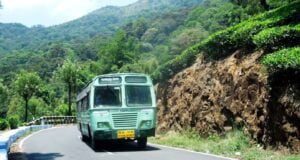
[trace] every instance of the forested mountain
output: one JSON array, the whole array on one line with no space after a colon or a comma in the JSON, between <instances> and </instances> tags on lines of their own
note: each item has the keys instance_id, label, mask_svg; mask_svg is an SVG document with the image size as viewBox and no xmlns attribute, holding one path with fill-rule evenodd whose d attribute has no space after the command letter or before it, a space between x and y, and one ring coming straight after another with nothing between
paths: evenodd
<instances>
[{"instance_id":1,"label":"forested mountain","mask_svg":"<svg viewBox=\"0 0 300 160\"><path fill-rule=\"evenodd\" d=\"M29 28L21 24L0 24L0 54L14 50L24 49L35 50L45 46L50 43L60 41L71 43L82 43L91 38L98 36L110 36L114 34L119 27L131 21L142 17L145 18L154 18L158 15L181 9L194 7L202 2L202 0L165 0L161 1L157 0L141 0L133 4L123 7L108 6L94 11L83 17L63 24L49 27L36 26Z\"/></svg>"},{"instance_id":2,"label":"forested mountain","mask_svg":"<svg viewBox=\"0 0 300 160\"><path fill-rule=\"evenodd\" d=\"M239 95L230 98L231 93L240 93L230 90L240 88L232 83L224 89L229 92L220 93L218 86L229 83L233 76L239 79L252 66L252 61L243 63L240 71L232 76L225 76L235 68L228 70L225 66L239 66L239 61L228 63L222 62L236 50L235 59L259 50L263 50L265 54L280 51L264 59L264 63L275 68L284 66L299 68L299 48L288 49L288 53L294 53L286 57L287 51L281 49L299 45L299 2L296 3L292 0L273 0L267 1L268 8L260 2L267 2L263 0L240 1L235 0L185 0L141 0L133 4L123 7L116 7L110 6L95 11L79 19L59 25L50 27L37 26L29 28L20 24L0 24L0 117L16 116L23 120L30 120L37 117L48 115L65 115L70 113L75 114L75 105L67 106L79 90L96 75L117 72L138 72L150 74L156 83L165 84L168 90L163 93L163 87L158 90L158 94L167 93L175 102L177 98L184 102L188 96L198 107L186 105L190 103L167 104L166 97L161 96L160 112L161 120L169 106L177 107L176 113L168 112L170 118L159 125L168 129L168 124L179 124L176 118L177 112L189 110L181 106L195 108L190 113L200 113L201 108L198 95L189 92L203 94L203 106L213 106L215 110L207 113L214 113L221 110L223 112L214 115L230 116L232 112L226 112L236 107L224 109L225 99L233 104L232 99L238 99ZM204 127L204 131L220 132L224 130L224 125L230 122L223 118L220 124L210 121L211 131ZM236 83L243 87L246 95L252 98L252 94L246 94L248 84L257 82L255 74L261 75L255 70L254 78L246 76L247 83ZM220 83L211 83L211 75L222 80ZM173 88L179 89L185 96L173 94ZM209 91L215 91L216 99L209 99ZM189 127L196 127L195 118L187 118L192 121ZM193 67L203 66L195 71L191 68L185 69L193 64L197 62ZM28 117L24 116L26 102L28 102ZM261 138L262 134L255 131L252 135ZM28 87L28 85L35 89L34 95ZM192 90L195 86L208 88ZM285 61L289 57L298 61ZM25 97L27 92L30 92L31 98ZM261 124L246 125L256 127ZM205 64L200 57L205 57ZM179 85L184 84L190 89ZM260 83L265 89L265 83ZM200 80L194 77L205 78ZM176 74L183 70L185 72ZM259 116L252 119L259 119ZM67 93L71 93L71 98ZM289 46L279 45L288 44ZM231 111L238 114L242 113ZM256 113L256 110L250 113ZM220 72L223 68L224 72Z\"/></svg>"},{"instance_id":3,"label":"forested mountain","mask_svg":"<svg viewBox=\"0 0 300 160\"><path fill-rule=\"evenodd\" d=\"M0 25L2 28L0 33L2 50L8 51L13 50L7 54L0 54L0 75L6 83L17 72L21 69L29 70L37 72L46 79L49 79L56 67L63 63L64 58L71 55L81 62L93 75L102 73L127 71L144 72L150 74L160 65L175 57L188 47L204 39L210 34L227 27L238 23L256 13L263 11L262 7L256 4L237 5L226 0L214 0L201 2L200 0L190 1L169 0L159 1L147 1L143 0L131 5L124 7L106 7L93 12L79 19L60 25L46 28L39 26L28 28L20 24L4 24ZM91 59L93 63L84 63ZM116 46L121 46L117 51ZM127 57L125 62L122 58ZM115 65L120 62L124 62L117 65ZM5 72L8 70L12 72Z\"/></svg>"}]
</instances>

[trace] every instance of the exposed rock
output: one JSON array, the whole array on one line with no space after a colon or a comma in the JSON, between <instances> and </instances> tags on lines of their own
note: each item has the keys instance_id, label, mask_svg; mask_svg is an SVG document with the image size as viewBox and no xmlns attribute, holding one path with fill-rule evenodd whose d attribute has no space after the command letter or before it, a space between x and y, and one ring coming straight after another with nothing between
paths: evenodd
<instances>
[{"instance_id":1,"label":"exposed rock","mask_svg":"<svg viewBox=\"0 0 300 160\"><path fill-rule=\"evenodd\" d=\"M259 60L263 53L258 52L245 56L240 56L240 52L238 51L231 56L225 59L213 62L206 62L203 57L199 57L194 65L177 74L171 79L163 84L159 84L157 89L159 98L158 103L159 108L158 115L158 119L159 123L158 130L162 131L171 129L176 130L182 130L188 128L193 128L203 136L213 133L223 133L231 127L244 126L244 130L248 133L256 140L267 144L271 144L275 142L290 147L295 150L299 149L299 107L299 92L291 99L290 94L294 94L296 90L300 91L299 86L288 89L277 97L272 96L273 90L270 89L268 72L260 65ZM270 107L274 104L272 98L276 98L283 104L282 107L284 111L284 118L280 118L280 123L277 118L273 123L279 123L279 127L274 127L285 133L286 138L286 142L276 139L270 131L269 123L274 120ZM290 118L294 118L294 123L290 123ZM278 112L279 118L283 112ZM281 88L286 86L278 86Z\"/></svg>"}]
</instances>

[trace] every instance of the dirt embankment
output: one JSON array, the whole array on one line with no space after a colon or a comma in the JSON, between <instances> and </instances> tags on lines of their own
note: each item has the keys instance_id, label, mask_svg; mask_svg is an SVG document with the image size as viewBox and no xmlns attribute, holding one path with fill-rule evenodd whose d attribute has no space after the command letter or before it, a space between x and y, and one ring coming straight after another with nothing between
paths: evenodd
<instances>
[{"instance_id":1,"label":"dirt embankment","mask_svg":"<svg viewBox=\"0 0 300 160\"><path fill-rule=\"evenodd\" d=\"M159 105L158 119L159 123L158 130L162 131L170 129L181 130L188 128L193 128L203 135L207 135L213 133L222 133L235 127L244 126L245 131L251 135L256 140L265 144L271 144L287 146L291 148L295 151L299 151L299 124L300 120L299 103L300 98L299 75L295 72L289 73L284 77L273 75L271 78L268 73L258 62L263 52L258 52L245 56L241 56L239 50L231 56L225 59L213 62L206 62L200 56L194 65L177 74L167 82L158 86L158 107ZM286 81L292 79L291 74L295 77L293 81Z\"/></svg>"}]
</instances>

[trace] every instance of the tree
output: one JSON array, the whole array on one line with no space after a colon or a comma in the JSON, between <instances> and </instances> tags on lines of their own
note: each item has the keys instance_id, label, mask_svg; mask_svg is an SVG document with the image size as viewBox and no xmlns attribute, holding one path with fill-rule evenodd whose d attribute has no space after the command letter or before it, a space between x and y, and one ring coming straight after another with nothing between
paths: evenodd
<instances>
[{"instance_id":1,"label":"tree","mask_svg":"<svg viewBox=\"0 0 300 160\"><path fill-rule=\"evenodd\" d=\"M58 69L57 74L58 78L64 83L68 93L68 115L72 115L72 111L71 111L73 95L75 94L77 87L77 82L79 74L79 69L76 63L74 63L69 59L67 59L62 66Z\"/></svg>"},{"instance_id":2,"label":"tree","mask_svg":"<svg viewBox=\"0 0 300 160\"><path fill-rule=\"evenodd\" d=\"M36 72L31 72L21 71L16 77L16 79L14 83L14 88L16 93L22 97L25 102L25 112L24 121L27 122L28 120L28 103L31 97L35 95L39 90L42 81L41 79Z\"/></svg>"},{"instance_id":3,"label":"tree","mask_svg":"<svg viewBox=\"0 0 300 160\"><path fill-rule=\"evenodd\" d=\"M104 69L103 69L102 73L114 72L118 71L124 65L133 62L133 59L136 58L135 53L135 46L136 40L135 42L132 38L128 38L123 30L118 31L115 36L107 46L103 47L100 51L100 56L99 54L100 59L100 63L102 63Z\"/></svg>"},{"instance_id":4,"label":"tree","mask_svg":"<svg viewBox=\"0 0 300 160\"><path fill-rule=\"evenodd\" d=\"M255 3L257 3L257 0L231 0L231 2L238 4L236 5L246 6L252 3L253 5L253 1ZM259 4L266 10L269 10L270 8L270 6L267 2L267 0L259 0Z\"/></svg>"},{"instance_id":5,"label":"tree","mask_svg":"<svg viewBox=\"0 0 300 160\"><path fill-rule=\"evenodd\" d=\"M180 54L182 51L190 46L191 46L204 39L205 38L207 38L209 34L206 30L200 27L196 27L194 28L189 28L183 29L180 33L176 32L175 36L172 40L171 38L171 53L177 55L175 54Z\"/></svg>"},{"instance_id":6,"label":"tree","mask_svg":"<svg viewBox=\"0 0 300 160\"><path fill-rule=\"evenodd\" d=\"M7 87L2 84L0 80L0 117L4 118L6 115L8 102L7 98L8 100L8 91Z\"/></svg>"}]
</instances>

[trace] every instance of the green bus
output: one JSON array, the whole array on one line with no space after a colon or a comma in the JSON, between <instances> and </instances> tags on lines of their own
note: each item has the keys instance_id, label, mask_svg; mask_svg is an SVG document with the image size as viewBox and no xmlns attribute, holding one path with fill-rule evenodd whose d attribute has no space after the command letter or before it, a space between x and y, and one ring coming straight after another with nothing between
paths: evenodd
<instances>
[{"instance_id":1,"label":"green bus","mask_svg":"<svg viewBox=\"0 0 300 160\"><path fill-rule=\"evenodd\" d=\"M92 148L96 148L99 141L108 140L119 140L132 141L137 140L138 147L143 148L147 147L147 137L155 136L156 120L156 98L152 81L148 75L136 73L118 73L116 74L108 74L95 77L78 95L76 100L77 104L77 120L79 131L81 132L82 140L85 141L90 140Z\"/></svg>"}]
</instances>

